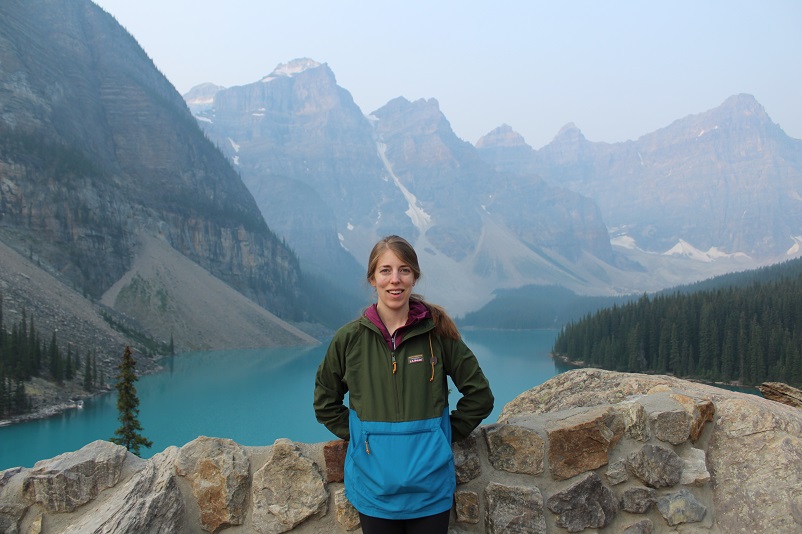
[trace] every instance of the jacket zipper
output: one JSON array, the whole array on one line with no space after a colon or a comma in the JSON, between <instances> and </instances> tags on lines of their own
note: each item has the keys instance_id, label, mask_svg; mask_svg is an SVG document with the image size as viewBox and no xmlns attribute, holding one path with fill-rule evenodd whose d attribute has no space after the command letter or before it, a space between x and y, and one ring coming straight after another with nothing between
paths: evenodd
<instances>
[{"instance_id":1,"label":"jacket zipper","mask_svg":"<svg viewBox=\"0 0 802 534\"><path fill-rule=\"evenodd\" d=\"M391 337L392 347L392 352L391 352L393 387L395 402L396 416L396 420L400 419L399 397L398 390L398 386L396 378L397 365L396 356L396 351L397 347L396 342L396 333L394 332ZM367 440L366 445L367 447Z\"/></svg>"}]
</instances>

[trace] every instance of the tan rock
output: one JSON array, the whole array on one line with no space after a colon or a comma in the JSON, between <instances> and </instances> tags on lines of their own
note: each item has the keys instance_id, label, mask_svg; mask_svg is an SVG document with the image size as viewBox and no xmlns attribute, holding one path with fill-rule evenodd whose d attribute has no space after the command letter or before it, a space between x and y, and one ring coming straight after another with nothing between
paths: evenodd
<instances>
[{"instance_id":1,"label":"tan rock","mask_svg":"<svg viewBox=\"0 0 802 534\"><path fill-rule=\"evenodd\" d=\"M230 439L212 438L202 436L182 447L175 464L176 475L185 477L190 481L193 493L200 512L200 521L204 530L215 533L225 527L242 524L247 510L247 501L250 481L249 460L242 447Z\"/></svg>"},{"instance_id":2,"label":"tan rock","mask_svg":"<svg viewBox=\"0 0 802 534\"><path fill-rule=\"evenodd\" d=\"M691 447L682 453L681 458L683 461L683 466L680 484L691 486L702 486L706 484L710 481L711 477L706 465L705 451L703 450Z\"/></svg>"},{"instance_id":3,"label":"tan rock","mask_svg":"<svg viewBox=\"0 0 802 534\"><path fill-rule=\"evenodd\" d=\"M351 504L345 495L345 491L341 487L335 494L336 522L347 531L353 531L360 527L360 520L358 511Z\"/></svg>"},{"instance_id":4,"label":"tan rock","mask_svg":"<svg viewBox=\"0 0 802 534\"><path fill-rule=\"evenodd\" d=\"M328 493L326 484L316 464L302 455L300 449L288 439L277 439L272 448L272 453L266 464L254 474L252 486L253 514L253 529L263 534L277 534L291 530L311 517L326 514L328 504Z\"/></svg>"},{"instance_id":5,"label":"tan rock","mask_svg":"<svg viewBox=\"0 0 802 534\"><path fill-rule=\"evenodd\" d=\"M548 459L552 477L557 480L564 480L607 464L609 460L609 452L623 436L624 424L620 415L614 410L607 408L596 408L556 421L551 421L545 425L548 438Z\"/></svg>"},{"instance_id":6,"label":"tan rock","mask_svg":"<svg viewBox=\"0 0 802 534\"><path fill-rule=\"evenodd\" d=\"M716 520L723 532L802 532L802 410L749 395L734 396L716 404L717 426L711 438L707 453L709 468L715 479L714 499Z\"/></svg>"},{"instance_id":7,"label":"tan rock","mask_svg":"<svg viewBox=\"0 0 802 534\"><path fill-rule=\"evenodd\" d=\"M455 500L454 505L456 516L456 521L462 523L478 524L480 520L480 510L479 493L472 491L468 491L458 490L455 495Z\"/></svg>"},{"instance_id":8,"label":"tan rock","mask_svg":"<svg viewBox=\"0 0 802 534\"><path fill-rule=\"evenodd\" d=\"M715 408L713 402L709 399L699 399L684 395L675 393L670 396L683 406L683 407L691 417L691 424L689 436L691 441L696 442L701 435L707 422L712 422L715 414Z\"/></svg>"},{"instance_id":9,"label":"tan rock","mask_svg":"<svg viewBox=\"0 0 802 534\"><path fill-rule=\"evenodd\" d=\"M757 387L764 397L770 400L798 408L802 408L802 391L783 383L775 382L766 382Z\"/></svg>"},{"instance_id":10,"label":"tan rock","mask_svg":"<svg viewBox=\"0 0 802 534\"><path fill-rule=\"evenodd\" d=\"M643 442L647 442L651 436L649 421L644 406L635 401L627 401L613 406L620 414L623 419L626 434L633 439Z\"/></svg>"}]
</instances>

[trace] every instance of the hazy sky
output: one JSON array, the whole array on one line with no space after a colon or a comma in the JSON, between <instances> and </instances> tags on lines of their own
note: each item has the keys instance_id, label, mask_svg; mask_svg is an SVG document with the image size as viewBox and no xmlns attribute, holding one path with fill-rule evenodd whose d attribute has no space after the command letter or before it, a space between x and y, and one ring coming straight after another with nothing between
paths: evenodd
<instances>
[{"instance_id":1,"label":"hazy sky","mask_svg":"<svg viewBox=\"0 0 802 534\"><path fill-rule=\"evenodd\" d=\"M435 98L458 136L471 143L503 123L509 124L537 149L547 144L567 122L574 122L590 141L616 142L640 137L685 116L710 110L737 93L752 93L773 119L791 136L802 139L802 4L799 0L729 1L583 1L561 0L479 1L225 0L95 0L131 33L181 94L204 81L228 87L256 82L280 64L304 56L326 64L366 115L399 95L411 100Z\"/></svg>"}]
</instances>

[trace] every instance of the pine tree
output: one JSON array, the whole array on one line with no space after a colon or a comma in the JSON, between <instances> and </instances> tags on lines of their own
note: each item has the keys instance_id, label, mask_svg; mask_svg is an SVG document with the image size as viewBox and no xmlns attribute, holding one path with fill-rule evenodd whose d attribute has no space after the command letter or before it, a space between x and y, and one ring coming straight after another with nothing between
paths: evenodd
<instances>
[{"instance_id":1,"label":"pine tree","mask_svg":"<svg viewBox=\"0 0 802 534\"><path fill-rule=\"evenodd\" d=\"M90 353L91 352L87 351L85 359L84 370L84 375L83 388L87 391L93 391L93 385L91 368Z\"/></svg>"},{"instance_id":2,"label":"pine tree","mask_svg":"<svg viewBox=\"0 0 802 534\"><path fill-rule=\"evenodd\" d=\"M118 368L117 382L115 387L118 393L117 407L119 412L118 418L122 426L115 431L115 437L111 438L112 442L126 447L128 451L138 456L140 455L140 447L152 447L152 442L141 435L142 428L138 419L139 409L139 401L134 383L138 380L134 370L136 362L129 347L126 347L120 364Z\"/></svg>"},{"instance_id":3,"label":"pine tree","mask_svg":"<svg viewBox=\"0 0 802 534\"><path fill-rule=\"evenodd\" d=\"M67 380L71 380L73 377L73 370L72 355L71 344L68 344L67 355L64 364L64 378Z\"/></svg>"}]
</instances>

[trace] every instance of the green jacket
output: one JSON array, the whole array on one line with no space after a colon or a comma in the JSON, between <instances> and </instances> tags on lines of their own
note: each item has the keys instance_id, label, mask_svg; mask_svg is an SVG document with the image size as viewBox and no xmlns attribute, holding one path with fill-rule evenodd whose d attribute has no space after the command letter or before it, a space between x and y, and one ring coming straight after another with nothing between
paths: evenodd
<instances>
[{"instance_id":1,"label":"green jacket","mask_svg":"<svg viewBox=\"0 0 802 534\"><path fill-rule=\"evenodd\" d=\"M314 403L317 420L325 425L335 435L345 440L350 440L349 411L343 404L345 393L349 393L349 405L361 421L402 422L439 418L448 404L448 375L462 396L450 416L452 440L456 441L465 438L492 411L494 400L489 384L472 352L463 341L443 338L434 333L434 324L431 318L427 318L405 330L401 344L391 351L379 329L367 318L363 316L337 331L317 372Z\"/></svg>"}]
</instances>

